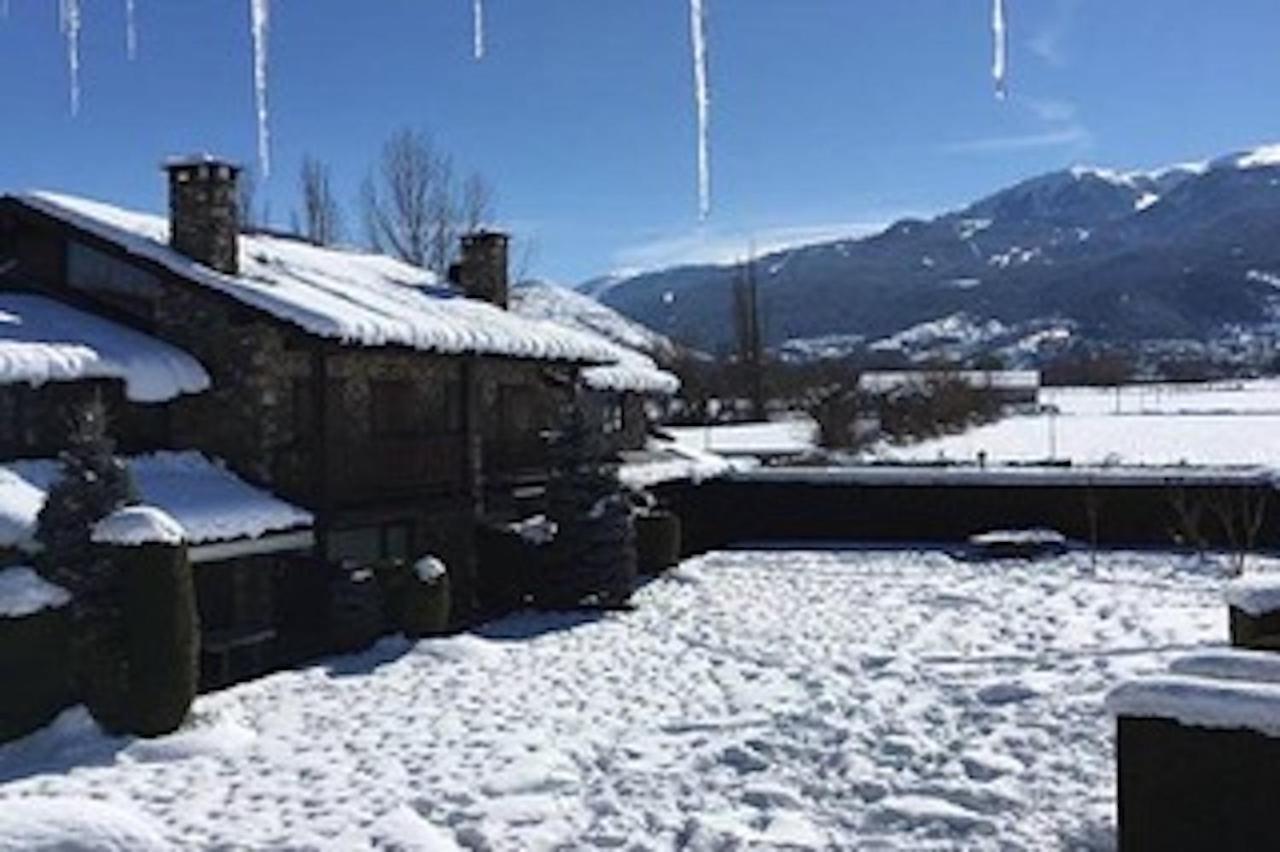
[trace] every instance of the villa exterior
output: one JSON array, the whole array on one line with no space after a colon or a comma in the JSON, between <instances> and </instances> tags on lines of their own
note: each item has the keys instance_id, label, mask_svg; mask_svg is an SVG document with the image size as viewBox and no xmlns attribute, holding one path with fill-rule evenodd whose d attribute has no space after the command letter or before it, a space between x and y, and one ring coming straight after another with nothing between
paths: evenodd
<instances>
[{"instance_id":1,"label":"villa exterior","mask_svg":"<svg viewBox=\"0 0 1280 852\"><path fill-rule=\"evenodd\" d=\"M291 529L290 547L318 573L434 554L450 567L456 622L467 623L476 613L474 525L479 521L514 520L536 511L547 476L544 435L579 380L606 406L634 409L643 394L674 391L674 380L647 360L590 333L507 311L507 237L492 232L468 235L451 283L384 256L320 247L294 237L239 231L235 165L202 157L169 163L169 220L66 196L35 194L0 198L0 315L0 394L0 459L54 457L58 448L60 410L93 395L107 402L114 433L126 453L195 453L246 486L307 516L305 539ZM271 550L261 529L224 553L246 565ZM618 427L619 447L643 439L643 426Z\"/></svg>"}]
</instances>

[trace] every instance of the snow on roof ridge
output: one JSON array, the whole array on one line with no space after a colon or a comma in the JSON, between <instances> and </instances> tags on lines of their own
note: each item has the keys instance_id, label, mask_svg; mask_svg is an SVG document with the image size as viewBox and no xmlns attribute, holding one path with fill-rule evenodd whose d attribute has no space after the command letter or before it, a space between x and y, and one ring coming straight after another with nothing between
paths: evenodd
<instances>
[{"instance_id":1,"label":"snow on roof ridge","mask_svg":"<svg viewBox=\"0 0 1280 852\"><path fill-rule=\"evenodd\" d=\"M20 203L118 245L126 251L163 266L181 276L319 336L365 346L401 345L442 354L474 354L591 364L615 364L616 356L596 339L552 323L527 319L440 285L437 276L387 256L332 249L262 235L242 234L239 239L240 275L226 275L189 259L168 245L169 222L164 218L58 193L36 192L13 197Z\"/></svg>"}]
</instances>

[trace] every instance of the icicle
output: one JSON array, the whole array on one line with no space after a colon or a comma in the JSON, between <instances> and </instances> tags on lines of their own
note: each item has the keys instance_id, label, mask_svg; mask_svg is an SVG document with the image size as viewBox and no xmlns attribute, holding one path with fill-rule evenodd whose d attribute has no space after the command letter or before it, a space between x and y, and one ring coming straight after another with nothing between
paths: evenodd
<instances>
[{"instance_id":1,"label":"icicle","mask_svg":"<svg viewBox=\"0 0 1280 852\"><path fill-rule=\"evenodd\" d=\"M993 74L997 99L1003 100L1007 93L1007 56L1008 44L1004 0L994 0L992 24L994 43L994 53Z\"/></svg>"},{"instance_id":2,"label":"icicle","mask_svg":"<svg viewBox=\"0 0 1280 852\"><path fill-rule=\"evenodd\" d=\"M126 30L126 45L128 58L131 62L136 59L137 53L136 0L125 0Z\"/></svg>"},{"instance_id":3,"label":"icicle","mask_svg":"<svg viewBox=\"0 0 1280 852\"><path fill-rule=\"evenodd\" d=\"M70 82L70 109L73 116L78 115L80 99L80 51L79 46L81 23L81 9L80 0L60 0L59 5L60 28L67 41L68 67Z\"/></svg>"},{"instance_id":4,"label":"icicle","mask_svg":"<svg viewBox=\"0 0 1280 852\"><path fill-rule=\"evenodd\" d=\"M270 157L269 116L267 96L268 37L269 31L269 0L250 0L253 45L254 53L254 77L258 133L258 151L260 168L264 179L270 175Z\"/></svg>"},{"instance_id":5,"label":"icicle","mask_svg":"<svg viewBox=\"0 0 1280 852\"><path fill-rule=\"evenodd\" d=\"M473 0L474 30L474 58L478 61L483 59L485 54L485 46L484 9L483 0Z\"/></svg>"},{"instance_id":6,"label":"icicle","mask_svg":"<svg viewBox=\"0 0 1280 852\"><path fill-rule=\"evenodd\" d=\"M706 14L703 0L690 0L691 22L691 36L693 55L695 86L695 100L697 112L697 138L699 217L704 220L709 216L711 204L709 134L709 96L706 41Z\"/></svg>"}]
</instances>

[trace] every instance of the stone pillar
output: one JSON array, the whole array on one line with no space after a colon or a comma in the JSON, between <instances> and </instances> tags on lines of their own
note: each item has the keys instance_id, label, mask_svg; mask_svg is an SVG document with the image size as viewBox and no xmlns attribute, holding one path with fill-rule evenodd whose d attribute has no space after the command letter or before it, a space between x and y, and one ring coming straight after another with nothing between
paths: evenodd
<instances>
[{"instance_id":1,"label":"stone pillar","mask_svg":"<svg viewBox=\"0 0 1280 852\"><path fill-rule=\"evenodd\" d=\"M238 182L241 169L238 165L206 155L172 160L164 164L169 180L170 246L188 257L215 270L232 275L238 275L238 239L240 228Z\"/></svg>"}]
</instances>

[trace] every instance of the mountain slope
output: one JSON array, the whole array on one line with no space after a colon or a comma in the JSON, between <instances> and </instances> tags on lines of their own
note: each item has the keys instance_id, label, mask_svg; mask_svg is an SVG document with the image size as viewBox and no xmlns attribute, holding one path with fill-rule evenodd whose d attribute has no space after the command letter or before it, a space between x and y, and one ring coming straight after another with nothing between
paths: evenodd
<instances>
[{"instance_id":1,"label":"mountain slope","mask_svg":"<svg viewBox=\"0 0 1280 852\"><path fill-rule=\"evenodd\" d=\"M903 220L874 236L802 247L766 256L757 262L769 344L824 336L879 341L920 325L945 320L1006 329L992 345L1008 346L1050 328L1068 329L1079 338L1103 341L1207 339L1235 326L1258 326L1272 322L1280 292L1269 277L1280 268L1280 146L1271 146L1214 160L1147 173L1075 168L1033 178L930 221ZM603 303L681 342L714 351L731 345L730 296L737 269L697 265L593 283Z\"/></svg>"}]
</instances>

